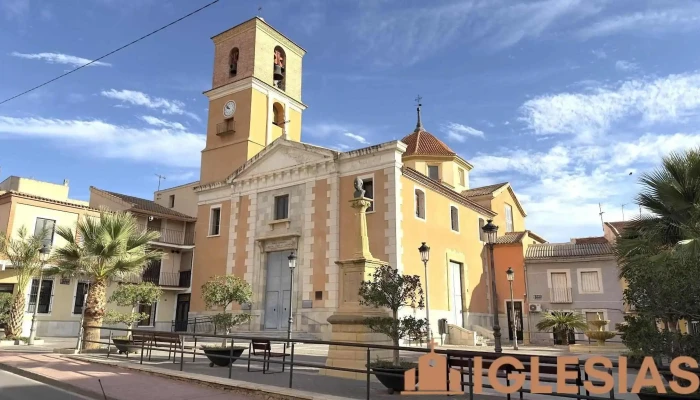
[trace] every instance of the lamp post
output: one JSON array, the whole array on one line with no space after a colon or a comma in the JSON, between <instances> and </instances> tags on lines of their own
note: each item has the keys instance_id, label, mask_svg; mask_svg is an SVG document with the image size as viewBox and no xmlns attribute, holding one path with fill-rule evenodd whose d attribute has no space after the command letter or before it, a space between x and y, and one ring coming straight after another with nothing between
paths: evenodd
<instances>
[{"instance_id":1,"label":"lamp post","mask_svg":"<svg viewBox=\"0 0 700 400\"><path fill-rule=\"evenodd\" d=\"M289 311L289 315L287 333L287 339L291 340L292 336L293 314L293 298L294 276L293 276L296 265L297 258L294 252L291 252L288 258L288 264L290 271L290 288Z\"/></svg>"},{"instance_id":2,"label":"lamp post","mask_svg":"<svg viewBox=\"0 0 700 400\"><path fill-rule=\"evenodd\" d=\"M514 350L518 350L518 344L517 331L515 309L514 305L513 292L513 282L515 273L510 266L506 272L507 280L509 281L510 291L511 312L512 320L512 333L514 340Z\"/></svg>"},{"instance_id":3,"label":"lamp post","mask_svg":"<svg viewBox=\"0 0 700 400\"><path fill-rule=\"evenodd\" d=\"M40 298L42 285L43 275L43 270L46 262L50 253L50 246L45 245L39 250L41 262L40 270L39 281L35 303L31 321L30 332L29 338L27 344L32 345L34 344L36 329L36 321Z\"/></svg>"},{"instance_id":4,"label":"lamp post","mask_svg":"<svg viewBox=\"0 0 700 400\"><path fill-rule=\"evenodd\" d=\"M427 336L428 348L432 340L431 327L430 323L429 308L429 292L428 271L427 264L429 260L430 247L426 245L426 242L422 242L422 245L418 249L420 253L421 259L424 265L425 281L425 292L426 312L427 330L428 328Z\"/></svg>"},{"instance_id":5,"label":"lamp post","mask_svg":"<svg viewBox=\"0 0 700 400\"><path fill-rule=\"evenodd\" d=\"M498 305L497 292L495 284L495 280L494 247L497 237L498 226L494 225L490 218L482 228L482 229L486 236L486 241L489 248L490 268L492 295L492 305L494 322L493 323L493 331L495 346L494 352L498 353L502 353L501 340L501 330L498 317Z\"/></svg>"}]
</instances>

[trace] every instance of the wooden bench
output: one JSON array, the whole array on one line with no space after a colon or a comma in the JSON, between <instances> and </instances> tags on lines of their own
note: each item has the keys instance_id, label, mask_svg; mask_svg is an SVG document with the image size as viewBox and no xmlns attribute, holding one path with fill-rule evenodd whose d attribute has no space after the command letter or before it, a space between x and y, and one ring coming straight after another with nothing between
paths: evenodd
<instances>
[{"instance_id":1,"label":"wooden bench","mask_svg":"<svg viewBox=\"0 0 700 400\"><path fill-rule=\"evenodd\" d=\"M270 370L269 361L272 358L282 358L282 368L281 372L285 372L285 362L288 355L286 352L286 344L283 344L283 352L273 352L271 342L270 340L264 340L254 339L250 341L248 356L248 372L251 372L251 356L259 356L258 351L262 351L263 359L263 367L262 372L265 373Z\"/></svg>"},{"instance_id":2,"label":"wooden bench","mask_svg":"<svg viewBox=\"0 0 700 400\"><path fill-rule=\"evenodd\" d=\"M161 347L165 348L167 345L168 351L168 359L169 361L172 353L174 362L175 360L176 353L181 344L181 338L180 334L176 333L166 332L152 332L152 347ZM150 359L150 350L149 352L149 361Z\"/></svg>"},{"instance_id":3,"label":"wooden bench","mask_svg":"<svg viewBox=\"0 0 700 400\"><path fill-rule=\"evenodd\" d=\"M511 373L526 374L525 381L531 381L531 376L533 371L529 356L522 356L510 354L477 353L447 352L448 363L448 367L458 369L462 375L461 384L462 391L474 381L470 374L474 365L474 357L478 356L482 358L482 376L488 377L488 369L496 359L505 356L512 356L520 360L523 365L523 369L516 369L511 365L504 365L499 368L497 376L505 379ZM545 356L540 356L537 372L539 373L539 382L544 383L557 383L557 357ZM579 395L583 386L582 369L580 363L576 365L567 365L566 371L576 371L576 379L566 379L566 385L574 385L578 387ZM524 390L519 390L519 399L523 399ZM603 382L594 382L591 383L597 386L603 386ZM468 375L469 381L465 383L464 375ZM614 394L611 390L610 398L614 400ZM511 394L507 394L507 399L511 400ZM506 379L506 386L511 383ZM584 394L589 395L587 389Z\"/></svg>"}]
</instances>

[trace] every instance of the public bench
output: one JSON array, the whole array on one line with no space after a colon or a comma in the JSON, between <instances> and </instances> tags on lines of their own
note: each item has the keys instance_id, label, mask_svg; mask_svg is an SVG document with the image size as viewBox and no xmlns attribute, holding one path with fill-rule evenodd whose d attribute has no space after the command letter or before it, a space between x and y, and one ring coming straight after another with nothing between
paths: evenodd
<instances>
[{"instance_id":1,"label":"public bench","mask_svg":"<svg viewBox=\"0 0 700 400\"><path fill-rule=\"evenodd\" d=\"M272 352L272 345L270 340L262 339L254 339L250 342L248 354L248 372L251 372L251 356L259 356L261 350L263 358L263 367L262 371L265 375L270 369L270 358L282 358L282 368L281 372L285 372L285 365L286 357L290 355L286 351L286 344L283 344L283 352Z\"/></svg>"}]
</instances>

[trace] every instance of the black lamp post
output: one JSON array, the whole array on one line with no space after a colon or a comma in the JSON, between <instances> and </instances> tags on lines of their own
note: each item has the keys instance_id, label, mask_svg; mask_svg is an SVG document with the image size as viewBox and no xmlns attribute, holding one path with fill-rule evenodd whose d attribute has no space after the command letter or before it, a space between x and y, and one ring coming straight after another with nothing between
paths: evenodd
<instances>
[{"instance_id":1,"label":"black lamp post","mask_svg":"<svg viewBox=\"0 0 700 400\"><path fill-rule=\"evenodd\" d=\"M513 338L514 350L518 350L518 344L517 331L515 309L514 305L513 292L513 282L515 273L510 266L506 272L507 280L509 281L510 291L511 309L512 331Z\"/></svg>"},{"instance_id":2,"label":"black lamp post","mask_svg":"<svg viewBox=\"0 0 700 400\"><path fill-rule=\"evenodd\" d=\"M482 228L482 229L486 236L486 242L489 248L490 268L492 295L492 305L494 322L493 323L493 332L495 344L495 353L502 353L501 340L501 330L498 317L498 303L497 292L495 284L495 275L494 252L493 250L497 237L498 226L494 225L490 218Z\"/></svg>"},{"instance_id":3,"label":"black lamp post","mask_svg":"<svg viewBox=\"0 0 700 400\"><path fill-rule=\"evenodd\" d=\"M430 247L426 245L426 242L422 242L422 245L418 249L420 253L421 259L424 265L425 281L425 291L426 313L426 317L428 328L427 336L428 347L430 345L432 338L430 322L429 309L429 292L428 271L427 264L429 260Z\"/></svg>"},{"instance_id":4,"label":"black lamp post","mask_svg":"<svg viewBox=\"0 0 700 400\"><path fill-rule=\"evenodd\" d=\"M288 264L290 271L290 290L289 309L289 313L287 335L287 339L291 340L292 336L293 314L293 299L294 275L294 270L296 266L296 262L297 258L294 252L292 251L288 257Z\"/></svg>"},{"instance_id":5,"label":"black lamp post","mask_svg":"<svg viewBox=\"0 0 700 400\"><path fill-rule=\"evenodd\" d=\"M40 299L42 284L43 276L43 270L51 250L50 246L44 245L39 251L40 255L41 263L38 288L31 322L29 338L27 344L29 345L33 345L35 340L36 332L36 321L37 315Z\"/></svg>"}]
</instances>

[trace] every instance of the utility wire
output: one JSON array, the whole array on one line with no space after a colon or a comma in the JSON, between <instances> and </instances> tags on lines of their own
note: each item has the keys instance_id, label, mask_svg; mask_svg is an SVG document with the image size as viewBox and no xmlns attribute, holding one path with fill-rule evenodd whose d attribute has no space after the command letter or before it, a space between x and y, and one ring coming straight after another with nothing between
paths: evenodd
<instances>
[{"instance_id":1,"label":"utility wire","mask_svg":"<svg viewBox=\"0 0 700 400\"><path fill-rule=\"evenodd\" d=\"M112 51L104 55L76 68L54 78L41 84L0 102L0 105L4 104L12 100L22 96L62 78L90 65L103 59L128 47L157 33L191 16L219 2L221 0L215 0L188 14L157 29L135 40Z\"/></svg>"}]
</instances>

